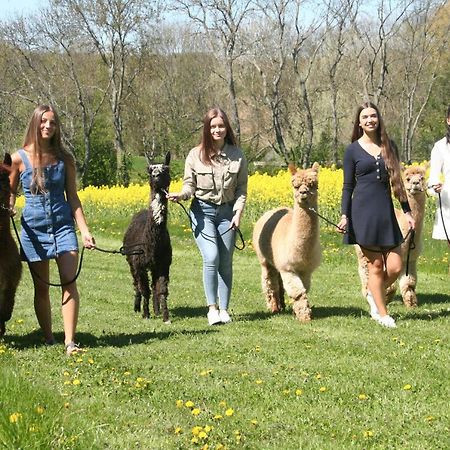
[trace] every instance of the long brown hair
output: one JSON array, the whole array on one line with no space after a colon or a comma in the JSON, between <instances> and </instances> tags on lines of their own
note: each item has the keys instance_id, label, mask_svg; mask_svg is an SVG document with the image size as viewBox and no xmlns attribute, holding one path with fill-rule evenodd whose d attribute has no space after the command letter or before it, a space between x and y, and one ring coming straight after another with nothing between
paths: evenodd
<instances>
[{"instance_id":1,"label":"long brown hair","mask_svg":"<svg viewBox=\"0 0 450 450\"><path fill-rule=\"evenodd\" d=\"M61 126L58 114L52 106L48 105L38 105L33 112L25 133L23 144L24 149L26 147L32 150L33 156L33 169L32 184L34 193L45 191L45 182L42 169L42 157L41 136L40 127L43 114L50 111L53 112L55 120L55 132L50 141L50 149L58 159L63 160L65 164L75 164L72 154L67 151L62 144L61 135Z\"/></svg>"},{"instance_id":2,"label":"long brown hair","mask_svg":"<svg viewBox=\"0 0 450 450\"><path fill-rule=\"evenodd\" d=\"M226 128L225 143L232 145L236 145L236 139L228 118L225 112L220 107L214 107L207 111L203 119L203 129L201 143L199 144L200 152L200 158L204 164L212 165L211 157L216 152L211 133L210 124L212 120L217 117L222 118Z\"/></svg>"},{"instance_id":3,"label":"long brown hair","mask_svg":"<svg viewBox=\"0 0 450 450\"><path fill-rule=\"evenodd\" d=\"M360 124L360 113L365 109L372 108L377 112L378 120L378 126L376 130L377 139L377 143L381 148L381 155L386 165L389 176L392 189L396 198L401 202L407 202L407 197L401 175L400 162L397 148L394 142L390 140L386 131L383 119L377 106L371 102L366 102L358 107L355 118L351 140L353 142L363 136L363 131L359 124Z\"/></svg>"}]
</instances>

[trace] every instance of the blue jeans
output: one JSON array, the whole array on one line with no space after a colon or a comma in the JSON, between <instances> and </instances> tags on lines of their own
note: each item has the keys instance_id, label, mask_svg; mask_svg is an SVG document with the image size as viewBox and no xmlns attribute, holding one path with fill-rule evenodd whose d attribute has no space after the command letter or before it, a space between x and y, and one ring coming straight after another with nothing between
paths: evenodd
<instances>
[{"instance_id":1,"label":"blue jeans","mask_svg":"<svg viewBox=\"0 0 450 450\"><path fill-rule=\"evenodd\" d=\"M191 205L190 212L194 237L203 259L203 283L208 306L217 304L217 297L219 300L219 309L228 309L232 285L232 261L236 234L235 230L229 230L230 224L234 213L232 204L228 204L216 205L196 199L194 199Z\"/></svg>"}]
</instances>

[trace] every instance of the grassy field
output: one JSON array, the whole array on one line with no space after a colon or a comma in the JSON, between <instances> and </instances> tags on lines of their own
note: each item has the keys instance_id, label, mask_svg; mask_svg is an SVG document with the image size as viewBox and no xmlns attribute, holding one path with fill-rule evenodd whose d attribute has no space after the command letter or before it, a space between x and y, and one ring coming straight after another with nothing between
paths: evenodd
<instances>
[{"instance_id":1,"label":"grassy field","mask_svg":"<svg viewBox=\"0 0 450 450\"><path fill-rule=\"evenodd\" d=\"M354 251L340 244L341 237L324 226L321 231L323 262L314 275L310 296L314 317L310 324L297 323L290 309L274 317L267 313L261 292L259 266L250 245L235 254L235 278L231 307L233 324L208 328L201 276L201 261L192 238L179 224L172 227L174 253L169 300L172 325L164 325L160 317L144 320L133 311L133 292L127 264L123 257L95 252L86 253L79 285L82 299L78 339L87 352L71 359L64 356L57 288L51 288L55 334L59 345L43 347L32 305L32 287L28 270L24 271L12 320L7 325L7 334L0 343L0 449L201 449L449 449L449 301L448 252L444 243L426 239L424 255L419 265L419 308L409 311L397 300L389 306L399 325L395 330L384 329L369 318L365 301L361 298ZM120 248L124 222L116 218L90 218L99 247ZM251 222L243 230L247 241L250 237Z\"/></svg>"}]
</instances>

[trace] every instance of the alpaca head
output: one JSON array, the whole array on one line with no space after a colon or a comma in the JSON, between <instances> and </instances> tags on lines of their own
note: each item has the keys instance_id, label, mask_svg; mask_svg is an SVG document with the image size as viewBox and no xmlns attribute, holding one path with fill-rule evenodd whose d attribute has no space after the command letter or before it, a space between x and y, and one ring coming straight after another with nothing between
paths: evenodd
<instances>
[{"instance_id":1,"label":"alpaca head","mask_svg":"<svg viewBox=\"0 0 450 450\"><path fill-rule=\"evenodd\" d=\"M11 171L11 157L7 152L4 158L4 162L0 164L0 204L3 210L8 209L9 205L10 189L9 179L9 175Z\"/></svg>"},{"instance_id":2,"label":"alpaca head","mask_svg":"<svg viewBox=\"0 0 450 450\"><path fill-rule=\"evenodd\" d=\"M153 155L146 154L147 162L148 164L147 171L149 175L149 183L151 187L152 191L162 190L163 191L168 191L171 180L169 164L170 164L170 152L167 152L165 159L163 163L155 163L153 160Z\"/></svg>"},{"instance_id":3,"label":"alpaca head","mask_svg":"<svg viewBox=\"0 0 450 450\"><path fill-rule=\"evenodd\" d=\"M414 196L418 194L424 194L426 190L426 181L425 177L426 167L421 166L417 165L413 165L408 167L404 169L402 175L405 188L409 196Z\"/></svg>"},{"instance_id":4,"label":"alpaca head","mask_svg":"<svg viewBox=\"0 0 450 450\"><path fill-rule=\"evenodd\" d=\"M289 165L289 169L292 176L291 181L294 192L294 198L300 207L307 207L316 204L318 196L318 177L319 165L316 161L310 169L301 169L297 168L293 165Z\"/></svg>"}]
</instances>

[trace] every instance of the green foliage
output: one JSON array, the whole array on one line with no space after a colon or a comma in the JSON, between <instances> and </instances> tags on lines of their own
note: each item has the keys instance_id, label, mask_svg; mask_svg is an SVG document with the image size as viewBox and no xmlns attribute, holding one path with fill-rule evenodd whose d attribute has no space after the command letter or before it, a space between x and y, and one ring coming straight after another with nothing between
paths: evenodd
<instances>
[{"instance_id":1,"label":"green foliage","mask_svg":"<svg viewBox=\"0 0 450 450\"><path fill-rule=\"evenodd\" d=\"M174 250L169 301L172 325L164 325L160 317L144 320L133 311L133 290L127 262L121 256L87 251L78 285L81 296L80 320L77 337L87 353L71 358L64 356L59 289L51 290L54 309L54 332L59 345L43 347L30 300L32 285L28 270L24 271L12 320L7 323L7 334L0 346L0 444L7 448L86 448L197 449L207 443L209 448L246 449L316 449L447 448L449 416L447 394L449 358L448 345L448 250L445 242L433 241L430 237L432 218L426 218L424 253L419 262L419 308L409 311L397 300L388 307L400 326L394 330L384 329L369 318L365 301L361 298L355 256L352 247L341 245L341 236L323 222L320 226L324 260L314 276L309 295L314 317L309 325L296 322L288 305L286 312L273 316L266 311L260 285L260 268L249 242L255 211L246 211L243 228L247 249L235 253L235 274L231 308L234 322L226 326L208 327L202 288L201 259L179 206L171 205L170 228ZM132 212L105 210L93 215L87 211L99 247L117 249ZM9 415L21 412L21 421L12 424ZM35 423L39 424L40 433L28 430ZM56 279L56 267L52 265L51 279ZM37 407L42 406L45 412L39 415Z\"/></svg>"}]
</instances>

